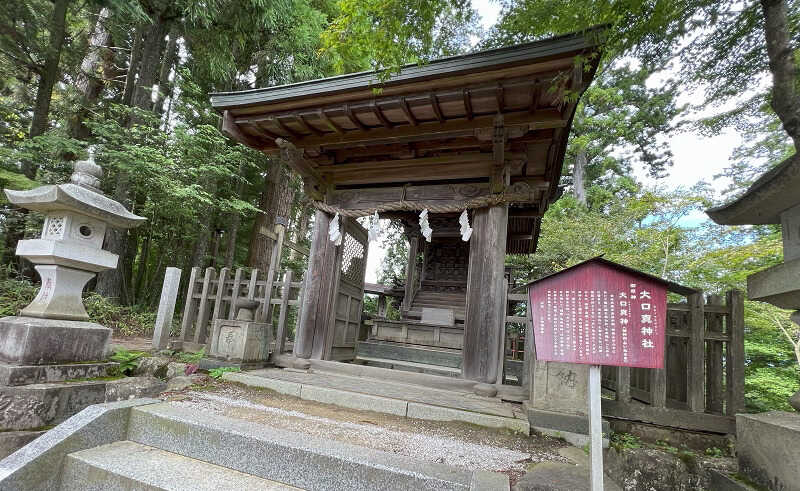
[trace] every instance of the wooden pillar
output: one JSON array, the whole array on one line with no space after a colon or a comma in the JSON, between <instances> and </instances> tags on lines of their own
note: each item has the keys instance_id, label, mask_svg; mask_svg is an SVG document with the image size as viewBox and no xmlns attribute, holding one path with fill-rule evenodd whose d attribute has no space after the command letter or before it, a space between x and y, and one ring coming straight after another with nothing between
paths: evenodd
<instances>
[{"instance_id":1,"label":"wooden pillar","mask_svg":"<svg viewBox=\"0 0 800 491\"><path fill-rule=\"evenodd\" d=\"M689 410L695 412L705 412L705 342L705 320L704 297L702 291L688 295L689 315L689 328L690 332L689 345L689 368L687 398Z\"/></svg>"},{"instance_id":2,"label":"wooden pillar","mask_svg":"<svg viewBox=\"0 0 800 491\"><path fill-rule=\"evenodd\" d=\"M335 287L336 247L329 239L328 234L329 224L332 216L318 209L315 214L315 220L310 253L298 323L294 346L294 355L299 358L309 358L322 359L324 355L325 341L331 318L332 298Z\"/></svg>"},{"instance_id":3,"label":"wooden pillar","mask_svg":"<svg viewBox=\"0 0 800 491\"><path fill-rule=\"evenodd\" d=\"M727 395L726 414L732 416L745 410L745 377L744 373L745 363L744 334L744 301L743 294L737 290L727 291L726 303L729 310L727 328L729 335L729 341L727 344L726 375Z\"/></svg>"},{"instance_id":4,"label":"wooden pillar","mask_svg":"<svg viewBox=\"0 0 800 491\"><path fill-rule=\"evenodd\" d=\"M417 233L408 233L409 247L408 260L406 270L405 291L401 310L404 314L410 310L416 290L416 285L418 281L416 277L416 265L419 248L420 235Z\"/></svg>"},{"instance_id":5,"label":"wooden pillar","mask_svg":"<svg viewBox=\"0 0 800 491\"><path fill-rule=\"evenodd\" d=\"M463 353L462 377L491 385L499 380L498 366L503 342L505 322L505 287L504 266L508 217L508 209L506 205L478 209L474 212L473 223L473 232L470 243Z\"/></svg>"}]
</instances>

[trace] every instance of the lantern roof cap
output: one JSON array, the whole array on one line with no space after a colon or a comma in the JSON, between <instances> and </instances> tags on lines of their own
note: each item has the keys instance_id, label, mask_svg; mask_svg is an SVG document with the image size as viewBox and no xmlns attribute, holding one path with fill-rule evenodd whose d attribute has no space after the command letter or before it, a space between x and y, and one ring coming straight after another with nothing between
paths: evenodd
<instances>
[{"instance_id":1,"label":"lantern roof cap","mask_svg":"<svg viewBox=\"0 0 800 491\"><path fill-rule=\"evenodd\" d=\"M122 204L101 194L76 184L68 183L64 184L41 186L33 189L20 191L5 189L4 192L11 203L26 209L48 213L56 211L67 211L91 217L105 222L114 227L125 229L135 227L144 222L146 218L130 213Z\"/></svg>"}]
</instances>

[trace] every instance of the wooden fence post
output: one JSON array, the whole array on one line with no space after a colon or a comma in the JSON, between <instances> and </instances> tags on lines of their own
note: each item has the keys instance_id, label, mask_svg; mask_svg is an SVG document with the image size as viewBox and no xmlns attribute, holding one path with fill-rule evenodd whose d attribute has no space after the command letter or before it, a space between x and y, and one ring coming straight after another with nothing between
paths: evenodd
<instances>
[{"instance_id":1,"label":"wooden fence post","mask_svg":"<svg viewBox=\"0 0 800 491\"><path fill-rule=\"evenodd\" d=\"M241 268L237 268L234 276L234 280L232 288L231 299L229 307L228 319L234 319L236 315L236 301L239 297L241 282L243 271Z\"/></svg>"},{"instance_id":2,"label":"wooden fence post","mask_svg":"<svg viewBox=\"0 0 800 491\"><path fill-rule=\"evenodd\" d=\"M687 402L691 412L705 412L705 393L704 389L705 379L705 347L704 343L705 337L705 323L704 300L702 290L688 296L689 314L689 329L690 333L689 344L688 380L687 395Z\"/></svg>"},{"instance_id":3,"label":"wooden fence post","mask_svg":"<svg viewBox=\"0 0 800 491\"><path fill-rule=\"evenodd\" d=\"M293 271L289 268L285 274L282 290L278 324L276 332L275 347L275 353L280 354L284 351L286 339L286 320L288 312L291 288L291 284L293 279Z\"/></svg>"},{"instance_id":4,"label":"wooden fence post","mask_svg":"<svg viewBox=\"0 0 800 491\"><path fill-rule=\"evenodd\" d=\"M742 293L736 289L727 292L726 301L729 311L727 328L729 335L729 342L727 343L726 358L727 399L726 414L732 416L743 411L745 407L744 388L744 364L745 360L744 339L744 301Z\"/></svg>"},{"instance_id":5,"label":"wooden fence post","mask_svg":"<svg viewBox=\"0 0 800 491\"><path fill-rule=\"evenodd\" d=\"M250 278L248 283L248 287L247 300L251 300L255 298L257 285L257 281L259 270L255 267L251 272Z\"/></svg>"},{"instance_id":6,"label":"wooden fence post","mask_svg":"<svg viewBox=\"0 0 800 491\"><path fill-rule=\"evenodd\" d=\"M190 335L189 331L194 321L197 310L194 297L197 279L200 273L200 267L193 267L191 270L187 290L188 292L185 301L184 310L181 327L180 340L188 340Z\"/></svg>"},{"instance_id":7,"label":"wooden fence post","mask_svg":"<svg viewBox=\"0 0 800 491\"><path fill-rule=\"evenodd\" d=\"M217 283L217 287L215 293L214 309L211 318L212 323L219 318L224 318L224 315L222 306L223 298L227 290L225 284L227 281L230 269L225 267L220 270L220 274Z\"/></svg>"},{"instance_id":8,"label":"wooden fence post","mask_svg":"<svg viewBox=\"0 0 800 491\"><path fill-rule=\"evenodd\" d=\"M212 282L216 274L213 267L207 267L205 273L201 294L198 316L194 334L194 343L201 344L205 339L209 313L208 304L208 297Z\"/></svg>"},{"instance_id":9,"label":"wooden fence post","mask_svg":"<svg viewBox=\"0 0 800 491\"><path fill-rule=\"evenodd\" d=\"M630 387L631 375L630 367L619 366L617 367L616 382L616 400L625 403L629 403L631 399Z\"/></svg>"},{"instance_id":10,"label":"wooden fence post","mask_svg":"<svg viewBox=\"0 0 800 491\"><path fill-rule=\"evenodd\" d=\"M706 409L711 412L722 414L724 409L723 374L723 346L722 341L715 339L706 339ZM723 336L723 315L715 311L710 313L708 324L708 332L716 336ZM718 307L723 307L723 298L719 295L709 295L707 305Z\"/></svg>"},{"instance_id":11,"label":"wooden fence post","mask_svg":"<svg viewBox=\"0 0 800 491\"><path fill-rule=\"evenodd\" d=\"M275 225L275 232L277 237L273 248L266 280L266 285L264 295L264 299L260 316L261 322L266 322L271 324L271 304L274 279L276 271L280 268L280 262L285 232L285 226L279 223Z\"/></svg>"}]
</instances>

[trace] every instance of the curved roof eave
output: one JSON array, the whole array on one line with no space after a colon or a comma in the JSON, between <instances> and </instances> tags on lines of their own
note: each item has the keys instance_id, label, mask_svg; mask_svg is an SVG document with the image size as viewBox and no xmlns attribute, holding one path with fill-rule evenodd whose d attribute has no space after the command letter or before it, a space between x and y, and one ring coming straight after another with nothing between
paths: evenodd
<instances>
[{"instance_id":1,"label":"curved roof eave","mask_svg":"<svg viewBox=\"0 0 800 491\"><path fill-rule=\"evenodd\" d=\"M724 205L706 210L707 215L715 222L724 225L742 225L775 224L780 223L780 213L800 203L800 155L795 154L765 173L742 195L736 199Z\"/></svg>"}]
</instances>

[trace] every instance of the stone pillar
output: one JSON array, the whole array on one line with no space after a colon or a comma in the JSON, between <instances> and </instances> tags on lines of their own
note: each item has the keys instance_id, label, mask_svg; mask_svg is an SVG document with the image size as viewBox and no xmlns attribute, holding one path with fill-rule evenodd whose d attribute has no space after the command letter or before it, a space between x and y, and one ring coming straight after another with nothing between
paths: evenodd
<instances>
[{"instance_id":1,"label":"stone pillar","mask_svg":"<svg viewBox=\"0 0 800 491\"><path fill-rule=\"evenodd\" d=\"M507 205L475 209L473 220L473 232L470 243L463 353L462 377L488 384L497 383L500 375L498 369L502 350L505 323L504 266L508 217Z\"/></svg>"},{"instance_id":2,"label":"stone pillar","mask_svg":"<svg viewBox=\"0 0 800 491\"><path fill-rule=\"evenodd\" d=\"M156 319L152 344L153 349L161 350L166 349L168 345L174 311L180 285L181 269L169 266L166 270Z\"/></svg>"},{"instance_id":3,"label":"stone pillar","mask_svg":"<svg viewBox=\"0 0 800 491\"><path fill-rule=\"evenodd\" d=\"M325 342L327 333L331 323L331 312L335 287L336 247L329 239L328 232L331 216L320 210L316 210L314 228L308 266L300 310L300 320L298 324L293 351L294 356L298 358L306 358L323 359L325 354Z\"/></svg>"}]
</instances>

